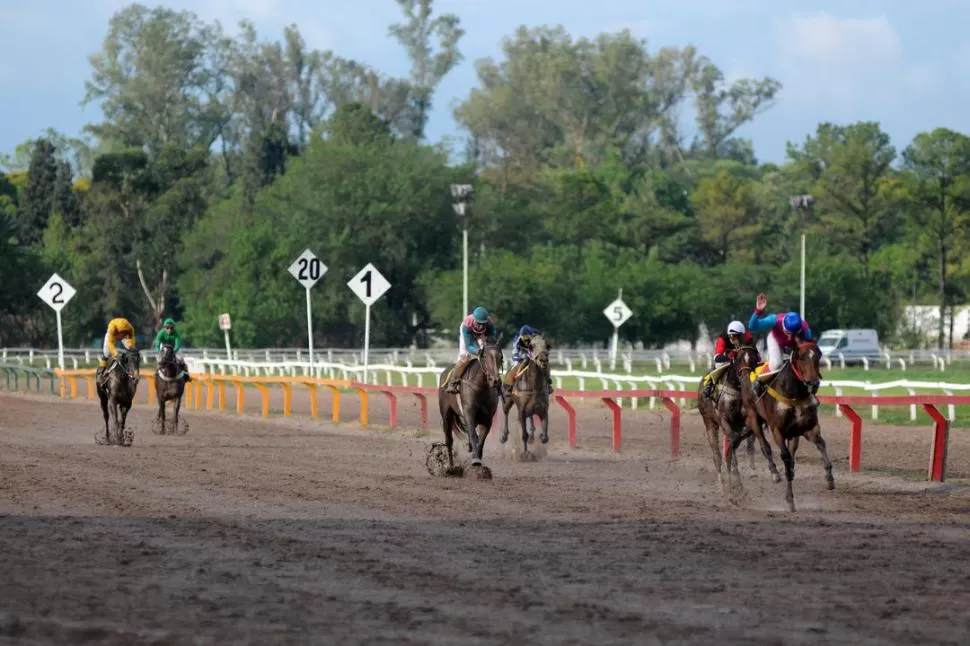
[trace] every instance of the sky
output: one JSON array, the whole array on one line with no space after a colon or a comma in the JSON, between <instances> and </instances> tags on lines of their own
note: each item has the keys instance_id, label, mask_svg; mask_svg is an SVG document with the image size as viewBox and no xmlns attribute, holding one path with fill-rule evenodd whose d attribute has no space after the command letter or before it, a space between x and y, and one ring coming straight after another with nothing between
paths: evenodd
<instances>
[{"instance_id":1,"label":"sky","mask_svg":"<svg viewBox=\"0 0 970 646\"><path fill-rule=\"evenodd\" d=\"M649 49L692 44L722 69L728 79L771 76L783 83L776 105L735 134L752 140L759 161L784 161L786 141L802 142L821 121L846 122L879 121L900 152L918 132L943 127L970 133L970 113L964 107L970 99L970 3L965 0L845 0L829 2L778 0L436 0L435 11L457 13L467 33L460 43L464 59L438 86L428 132L430 140L462 135L452 116L453 107L477 84L474 61L499 55L502 39L520 25L561 24L575 37L627 28L647 40ZM11 152L16 145L50 127L75 136L85 124L102 119L97 106L79 106L90 71L87 55L100 50L110 16L129 2L104 0L73 3L62 0L0 0L0 39L7 53L0 61L0 152ZM395 0L174 0L165 6L191 10L206 21L218 20L231 32L242 18L253 22L262 39L280 39L284 25L296 23L309 46L363 61L389 74L406 77L409 65L404 49L387 35L387 26L403 19Z\"/></svg>"}]
</instances>

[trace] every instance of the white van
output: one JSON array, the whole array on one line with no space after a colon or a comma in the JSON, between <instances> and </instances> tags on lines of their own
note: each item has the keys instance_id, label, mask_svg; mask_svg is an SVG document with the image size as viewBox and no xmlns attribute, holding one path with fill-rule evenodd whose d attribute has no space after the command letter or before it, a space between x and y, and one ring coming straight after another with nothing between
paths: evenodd
<instances>
[{"instance_id":1,"label":"white van","mask_svg":"<svg viewBox=\"0 0 970 646\"><path fill-rule=\"evenodd\" d=\"M874 329L836 329L824 331L817 341L820 351L835 365L839 364L839 354L844 355L846 364L855 364L862 363L862 357L866 357L871 362L880 360L880 352L878 334Z\"/></svg>"}]
</instances>

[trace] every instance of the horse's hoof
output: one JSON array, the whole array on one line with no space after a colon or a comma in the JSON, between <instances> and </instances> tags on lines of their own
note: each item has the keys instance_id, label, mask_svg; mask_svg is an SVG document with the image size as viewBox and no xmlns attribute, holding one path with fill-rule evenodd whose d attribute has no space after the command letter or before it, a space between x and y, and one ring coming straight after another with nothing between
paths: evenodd
<instances>
[{"instance_id":1,"label":"horse's hoof","mask_svg":"<svg viewBox=\"0 0 970 646\"><path fill-rule=\"evenodd\" d=\"M778 483L782 480L780 474L776 473L773 473L772 472L771 477L774 483Z\"/></svg>"},{"instance_id":2,"label":"horse's hoof","mask_svg":"<svg viewBox=\"0 0 970 646\"><path fill-rule=\"evenodd\" d=\"M473 458L471 462L471 466L482 466L482 462L481 459Z\"/></svg>"},{"instance_id":3,"label":"horse's hoof","mask_svg":"<svg viewBox=\"0 0 970 646\"><path fill-rule=\"evenodd\" d=\"M500 435L499 442L503 444L507 442L508 436L509 435L507 431L505 431Z\"/></svg>"},{"instance_id":4,"label":"horse's hoof","mask_svg":"<svg viewBox=\"0 0 970 646\"><path fill-rule=\"evenodd\" d=\"M478 480L492 480L492 473L489 467L480 464L472 465L468 472L471 477Z\"/></svg>"},{"instance_id":5,"label":"horse's hoof","mask_svg":"<svg viewBox=\"0 0 970 646\"><path fill-rule=\"evenodd\" d=\"M536 455L527 449L526 448L519 456L519 460L523 462L536 462Z\"/></svg>"},{"instance_id":6,"label":"horse's hoof","mask_svg":"<svg viewBox=\"0 0 970 646\"><path fill-rule=\"evenodd\" d=\"M103 446L108 444L109 442L105 435L99 431L95 433L94 439L97 445Z\"/></svg>"},{"instance_id":7,"label":"horse's hoof","mask_svg":"<svg viewBox=\"0 0 970 646\"><path fill-rule=\"evenodd\" d=\"M542 444L546 444L549 442L549 438L548 434L543 433L540 437L540 440Z\"/></svg>"},{"instance_id":8,"label":"horse's hoof","mask_svg":"<svg viewBox=\"0 0 970 646\"><path fill-rule=\"evenodd\" d=\"M834 490L835 488L835 484L834 480L831 480L827 481L827 489L830 490Z\"/></svg>"}]
</instances>

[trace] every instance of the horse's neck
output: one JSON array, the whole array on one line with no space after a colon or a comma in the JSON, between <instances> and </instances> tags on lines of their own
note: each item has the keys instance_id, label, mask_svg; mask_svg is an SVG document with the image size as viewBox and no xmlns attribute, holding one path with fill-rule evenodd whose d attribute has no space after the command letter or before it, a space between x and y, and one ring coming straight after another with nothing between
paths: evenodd
<instances>
[{"instance_id":1,"label":"horse's neck","mask_svg":"<svg viewBox=\"0 0 970 646\"><path fill-rule=\"evenodd\" d=\"M793 363L788 359L777 373L775 381L775 389L787 395L794 397L798 397L804 394L808 394L808 388L796 375Z\"/></svg>"}]
</instances>

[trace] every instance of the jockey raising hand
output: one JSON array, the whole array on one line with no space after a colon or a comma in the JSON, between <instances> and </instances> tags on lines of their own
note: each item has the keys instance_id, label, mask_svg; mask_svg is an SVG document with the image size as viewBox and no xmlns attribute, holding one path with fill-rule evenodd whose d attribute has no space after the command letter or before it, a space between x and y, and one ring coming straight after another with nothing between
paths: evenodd
<instances>
[{"instance_id":1,"label":"jockey raising hand","mask_svg":"<svg viewBox=\"0 0 970 646\"><path fill-rule=\"evenodd\" d=\"M765 314L768 302L766 294L758 293L756 300L756 307L749 321L748 328L753 332L769 331L766 341L768 353L768 363L767 370L759 374L753 385L758 396L762 394L763 381L771 376L783 366L784 352L796 349L801 341L812 341L812 332L807 322L803 320L797 312L791 311L784 313Z\"/></svg>"}]
</instances>

